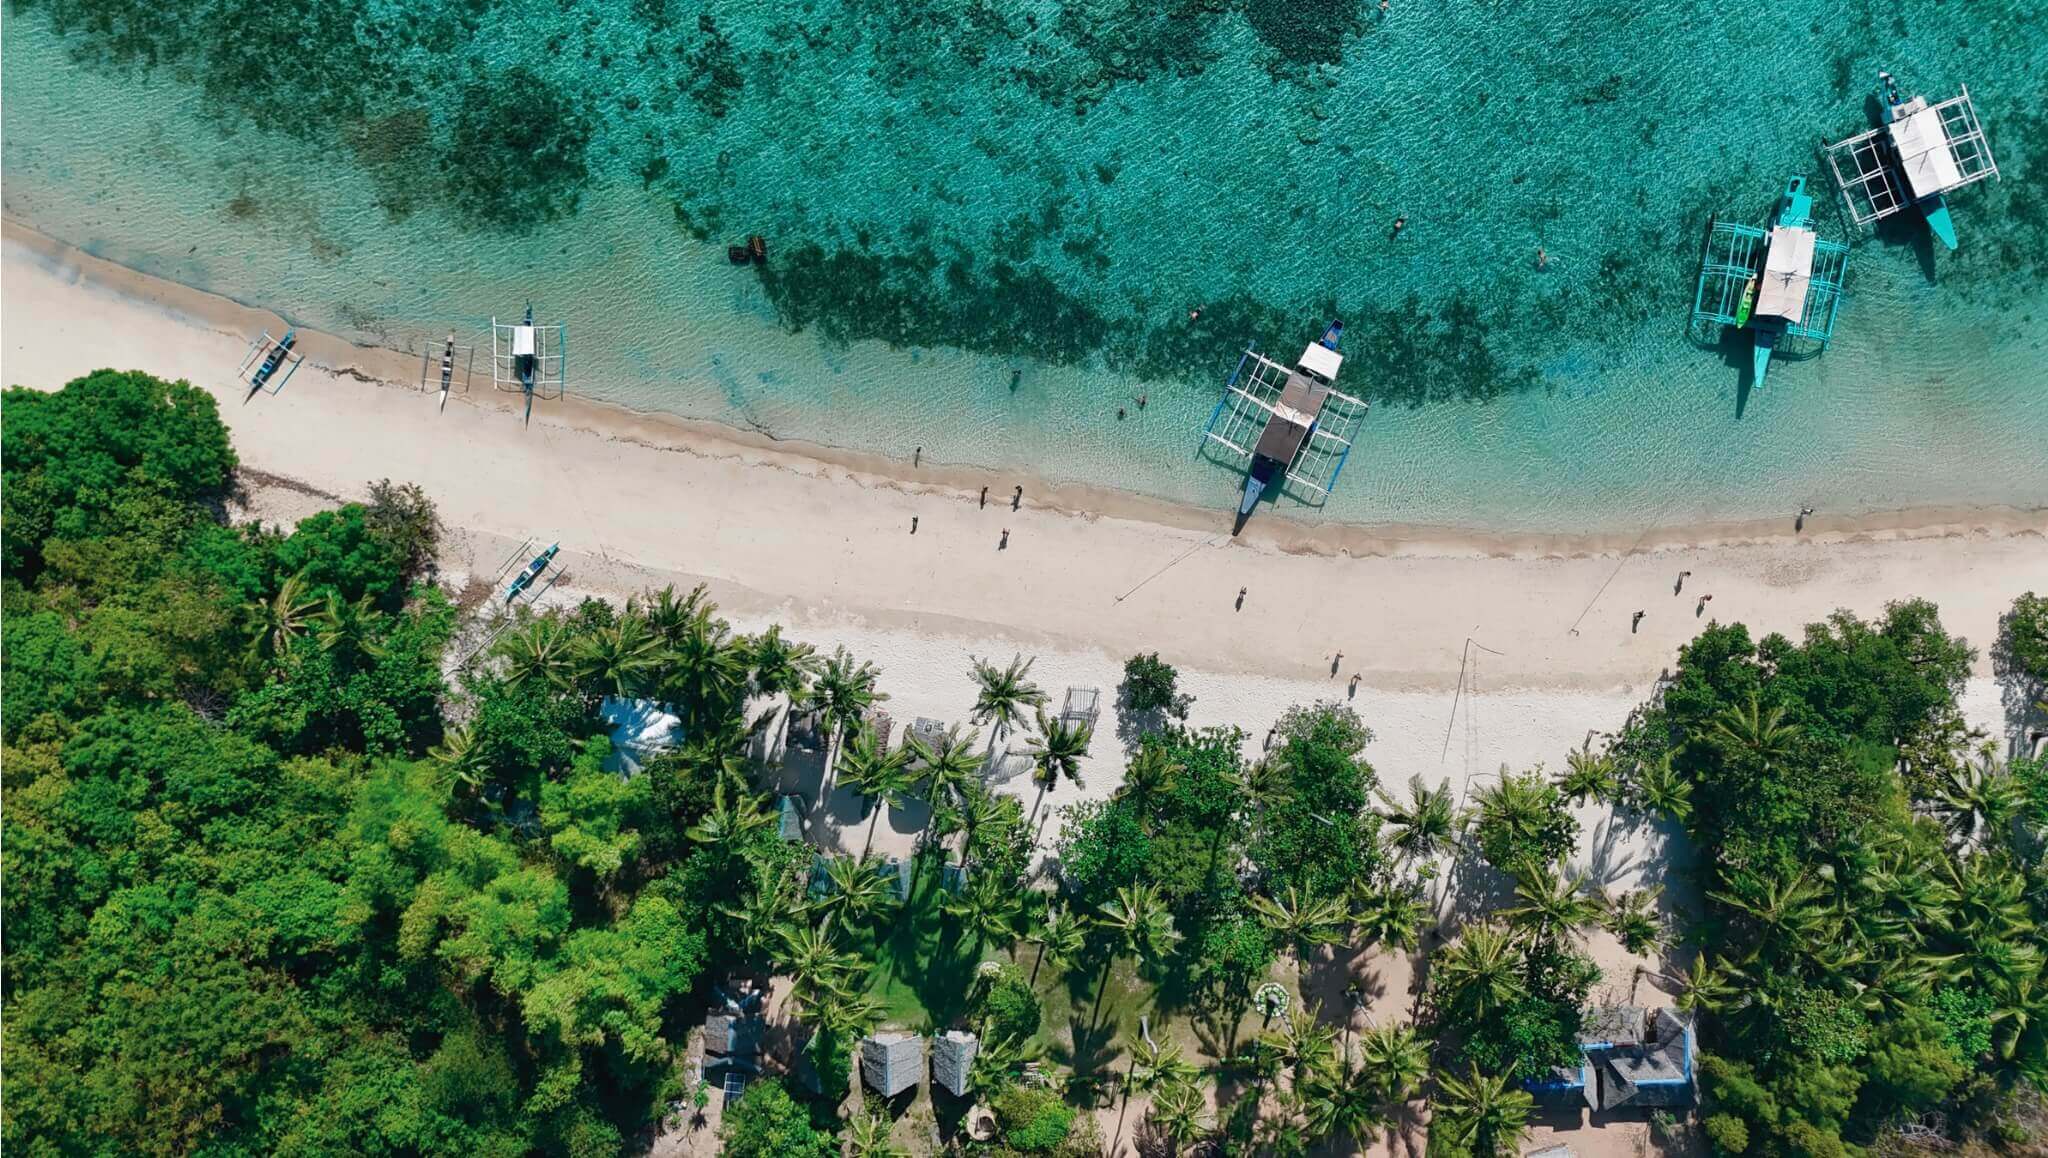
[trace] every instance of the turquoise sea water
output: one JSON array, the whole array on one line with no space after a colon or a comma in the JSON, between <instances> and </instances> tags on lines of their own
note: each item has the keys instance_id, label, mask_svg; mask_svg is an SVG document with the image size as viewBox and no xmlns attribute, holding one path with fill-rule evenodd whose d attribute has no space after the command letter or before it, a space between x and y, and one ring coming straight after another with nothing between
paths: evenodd
<instances>
[{"instance_id":1,"label":"turquoise sea water","mask_svg":"<svg viewBox=\"0 0 2048 1158\"><path fill-rule=\"evenodd\" d=\"M1616 530L1710 518L1984 502L2048 505L2048 28L2033 0L1792 0L1763 15L1754 4L1394 0L1388 13L1340 0L929 4L335 0L312 7L61 2L14 7L3 46L6 210L53 235L133 267L271 308L308 325L403 347L535 303L571 325L571 389L590 396L832 444L1081 479L1228 509L1237 477L1192 453L1241 342L1291 353L1338 313L1347 320L1345 384L1377 402L1335 500L1307 517L1516 530ZM1962 251L1930 253L1921 227L1858 232L1825 200L1822 231L1856 241L1836 344L1819 360L1775 366L1766 389L1738 398L1738 355L1690 343L1684 326L1707 215L1761 220L1786 175L1803 171L1832 199L1815 142L1865 128L1877 68L1932 96L1970 84L2006 177L1955 197ZM756 232L770 239L766 269L732 268L724 248Z\"/></svg>"}]
</instances>

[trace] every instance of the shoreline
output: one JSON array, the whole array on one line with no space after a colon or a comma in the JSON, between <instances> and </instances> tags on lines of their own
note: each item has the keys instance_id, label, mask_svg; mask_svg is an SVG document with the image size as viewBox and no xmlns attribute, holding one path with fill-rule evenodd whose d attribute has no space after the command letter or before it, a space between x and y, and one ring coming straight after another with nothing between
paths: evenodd
<instances>
[{"instance_id":1,"label":"shoreline","mask_svg":"<svg viewBox=\"0 0 2048 1158\"><path fill-rule=\"evenodd\" d=\"M1277 511L1261 511L1235 541L1292 555L1338 558L1456 557L1574 559L1685 549L1763 546L1780 543L1869 543L1959 535L2048 534L2048 506L1911 507L1844 516L1818 511L1803 534L1794 532L1791 510L1782 518L1714 520L1656 525L1634 531L1565 534L1410 524L1311 522ZM573 395L536 405L533 424L705 459L747 457L801 472L844 472L849 479L910 494L942 494L972 499L988 484L992 496L1021 483L1033 507L1081 517L1127 520L1180 531L1217 534L1228 530L1232 512L1228 507L1204 508L1108 487L1056 481L1027 470L954 463L913 464L896 456L793 439L709 421ZM0 221L0 235L63 281L84 283L241 341L258 329L290 324L279 314L100 259L8 215ZM360 343L299 326L306 364L385 390L417 395L421 355ZM453 393L449 401L481 411L514 412L520 396L494 393Z\"/></svg>"}]
</instances>

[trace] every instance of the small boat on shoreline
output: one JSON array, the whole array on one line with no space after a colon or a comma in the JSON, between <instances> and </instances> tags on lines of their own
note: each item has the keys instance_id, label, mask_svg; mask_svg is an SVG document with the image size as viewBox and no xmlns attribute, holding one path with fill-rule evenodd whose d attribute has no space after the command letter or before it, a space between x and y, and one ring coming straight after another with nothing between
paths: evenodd
<instances>
[{"instance_id":1,"label":"small boat on shoreline","mask_svg":"<svg viewBox=\"0 0 2048 1158\"><path fill-rule=\"evenodd\" d=\"M1367 402L1336 390L1334 384L1344 360L1339 348L1344 327L1341 320L1333 320L1318 340L1308 345L1290 368L1247 349L1205 428L1205 446L1218 445L1249 465L1243 482L1233 534L1239 533L1263 496L1293 483L1319 501L1328 499L1351 449L1351 437L1369 409Z\"/></svg>"},{"instance_id":2,"label":"small boat on shoreline","mask_svg":"<svg viewBox=\"0 0 2048 1158\"><path fill-rule=\"evenodd\" d=\"M529 588L534 581L544 572L559 551L559 542L551 545L533 559L529 563L510 583L505 593L505 602L509 604L514 601Z\"/></svg>"}]
</instances>

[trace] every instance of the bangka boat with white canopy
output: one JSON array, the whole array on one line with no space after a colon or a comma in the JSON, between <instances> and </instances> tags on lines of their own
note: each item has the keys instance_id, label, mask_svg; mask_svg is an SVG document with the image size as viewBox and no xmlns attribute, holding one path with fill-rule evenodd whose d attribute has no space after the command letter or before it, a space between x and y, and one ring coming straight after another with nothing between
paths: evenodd
<instances>
[{"instance_id":1,"label":"bangka boat with white canopy","mask_svg":"<svg viewBox=\"0 0 2048 1158\"><path fill-rule=\"evenodd\" d=\"M1848 259L1847 245L1821 239L1813 228L1811 199L1803 176L1790 177L1766 228L1716 220L1710 229L1692 316L1694 335L1704 339L1726 326L1749 330L1753 337L1753 385L1761 388L1773 353L1802 341L1815 354L1830 340L1840 303Z\"/></svg>"},{"instance_id":2,"label":"bangka boat with white canopy","mask_svg":"<svg viewBox=\"0 0 2048 1158\"><path fill-rule=\"evenodd\" d=\"M1204 449L1220 447L1227 457L1249 462L1233 534L1239 531L1269 487L1279 494L1291 490L1305 501L1319 506L1334 489L1352 447L1352 439L1370 404L1334 388L1344 358L1338 349L1344 323L1333 320L1320 340L1310 344L1290 369L1248 347L1231 376L1205 430Z\"/></svg>"},{"instance_id":3,"label":"bangka boat with white canopy","mask_svg":"<svg viewBox=\"0 0 2048 1158\"><path fill-rule=\"evenodd\" d=\"M1888 72L1879 73L1884 125L1825 147L1848 210L1857 224L1867 224L1916 207L1925 217L1932 233L1953 251L1959 242L1946 200L1948 193L2000 174L1966 85L1958 96L1932 103L1924 96L1902 99L1895 78Z\"/></svg>"}]
</instances>

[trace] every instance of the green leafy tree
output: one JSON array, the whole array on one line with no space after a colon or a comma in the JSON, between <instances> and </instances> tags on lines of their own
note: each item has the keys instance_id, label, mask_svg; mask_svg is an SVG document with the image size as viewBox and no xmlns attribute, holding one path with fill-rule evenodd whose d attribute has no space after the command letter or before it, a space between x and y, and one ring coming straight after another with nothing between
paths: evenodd
<instances>
[{"instance_id":1,"label":"green leafy tree","mask_svg":"<svg viewBox=\"0 0 2048 1158\"><path fill-rule=\"evenodd\" d=\"M1507 1076L1490 1076L1473 1069L1464 1077L1446 1073L1438 1078L1438 1091L1432 1102L1430 1153L1439 1153L1439 1133L1452 1152L1493 1158L1498 1155L1517 1155L1533 1106L1532 1096L1511 1084Z\"/></svg>"},{"instance_id":2,"label":"green leafy tree","mask_svg":"<svg viewBox=\"0 0 2048 1158\"><path fill-rule=\"evenodd\" d=\"M1530 866L1552 865L1576 845L1579 828L1564 794L1539 771L1512 773L1503 768L1499 781L1475 790L1471 824L1479 849L1490 865L1520 875Z\"/></svg>"},{"instance_id":3,"label":"green leafy tree","mask_svg":"<svg viewBox=\"0 0 2048 1158\"><path fill-rule=\"evenodd\" d=\"M1121 689L1125 707L1136 714L1163 713L1185 720L1192 703L1192 697L1180 694L1177 687L1178 673L1173 666L1163 662L1156 653L1134 655L1126 662Z\"/></svg>"},{"instance_id":4,"label":"green leafy tree","mask_svg":"<svg viewBox=\"0 0 2048 1158\"><path fill-rule=\"evenodd\" d=\"M1042 710L1036 715L1040 735L1032 741L1033 777L1039 789L1032 811L1035 818L1047 792L1062 780L1079 783L1079 760L1087 751L1092 735L1092 728L1086 724L1069 725L1064 719L1048 719Z\"/></svg>"},{"instance_id":5,"label":"green leafy tree","mask_svg":"<svg viewBox=\"0 0 2048 1158\"><path fill-rule=\"evenodd\" d=\"M830 1136L817 1130L812 1124L809 1112L792 1098L779 1080L765 1079L754 1082L724 1116L720 1131L723 1153L733 1158L836 1158L839 1151Z\"/></svg>"},{"instance_id":6,"label":"green leafy tree","mask_svg":"<svg viewBox=\"0 0 2048 1158\"><path fill-rule=\"evenodd\" d=\"M885 749L872 726L863 724L855 732L842 758L842 781L862 798L864 809L871 813L869 830L862 856L871 852L875 829L885 807L901 805L915 782L908 768L909 754L904 748Z\"/></svg>"}]
</instances>

